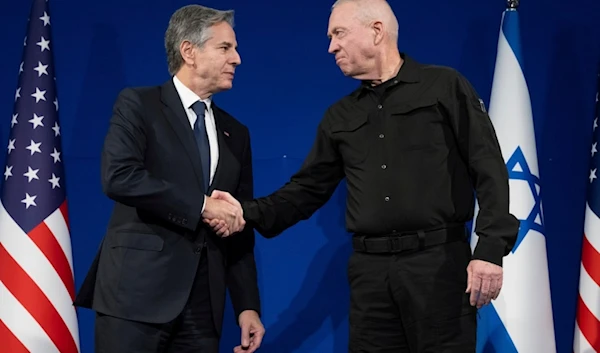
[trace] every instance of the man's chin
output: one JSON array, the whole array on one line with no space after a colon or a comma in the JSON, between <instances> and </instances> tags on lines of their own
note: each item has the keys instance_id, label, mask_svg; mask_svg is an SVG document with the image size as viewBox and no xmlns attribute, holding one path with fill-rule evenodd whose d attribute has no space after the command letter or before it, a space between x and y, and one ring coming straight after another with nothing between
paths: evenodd
<instances>
[{"instance_id":1,"label":"man's chin","mask_svg":"<svg viewBox=\"0 0 600 353\"><path fill-rule=\"evenodd\" d=\"M341 72L342 72L343 75L349 77L347 76L351 76L351 71L348 70L343 68L344 67L339 67Z\"/></svg>"},{"instance_id":2,"label":"man's chin","mask_svg":"<svg viewBox=\"0 0 600 353\"><path fill-rule=\"evenodd\" d=\"M354 77L356 74L356 72L355 72L349 68L345 65L338 65L339 68L343 75L347 77Z\"/></svg>"},{"instance_id":3,"label":"man's chin","mask_svg":"<svg viewBox=\"0 0 600 353\"><path fill-rule=\"evenodd\" d=\"M360 79L360 74L357 73L353 71L343 71L342 69L342 72L345 77L349 77L355 79Z\"/></svg>"},{"instance_id":4,"label":"man's chin","mask_svg":"<svg viewBox=\"0 0 600 353\"><path fill-rule=\"evenodd\" d=\"M222 91L230 90L231 89L233 85L232 81L228 81L226 82L222 82L219 86L219 90Z\"/></svg>"}]
</instances>

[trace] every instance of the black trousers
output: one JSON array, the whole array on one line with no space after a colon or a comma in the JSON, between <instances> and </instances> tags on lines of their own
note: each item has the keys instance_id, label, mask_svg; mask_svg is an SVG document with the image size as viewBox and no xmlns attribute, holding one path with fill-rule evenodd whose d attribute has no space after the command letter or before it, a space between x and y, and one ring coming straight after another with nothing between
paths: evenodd
<instances>
[{"instance_id":1,"label":"black trousers","mask_svg":"<svg viewBox=\"0 0 600 353\"><path fill-rule=\"evenodd\" d=\"M219 339L213 321L208 288L208 270L206 262L206 251L203 252L190 297L182 313L174 321L164 324L152 324L130 321L97 313L95 325L95 353L219 353Z\"/></svg>"},{"instance_id":2,"label":"black trousers","mask_svg":"<svg viewBox=\"0 0 600 353\"><path fill-rule=\"evenodd\" d=\"M460 241L434 246L418 251L394 254L379 254L353 253L348 264L348 274L351 292L349 353L474 353L476 345L476 308L469 305L469 294L464 293L467 287L467 267L471 257L470 247L466 241Z\"/></svg>"}]
</instances>

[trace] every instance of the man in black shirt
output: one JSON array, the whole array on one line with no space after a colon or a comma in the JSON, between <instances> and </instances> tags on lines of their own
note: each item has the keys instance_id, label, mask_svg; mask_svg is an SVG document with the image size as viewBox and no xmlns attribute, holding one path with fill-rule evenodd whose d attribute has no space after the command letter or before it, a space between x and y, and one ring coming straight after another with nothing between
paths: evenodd
<instances>
[{"instance_id":1,"label":"man in black shirt","mask_svg":"<svg viewBox=\"0 0 600 353\"><path fill-rule=\"evenodd\" d=\"M313 148L301 168L284 187L268 196L243 203L244 219L266 237L274 237L301 220L307 219L328 200L341 180L346 177L348 190L346 219L355 251L349 261L348 274L351 292L349 352L475 352L476 330L476 310L497 297L502 285L502 259L513 247L520 223L509 211L508 175L495 132L481 100L467 80L452 68L420 64L397 50L398 21L385 0L340 0L333 6L328 32L331 42L329 51L344 74L362 81L359 88L330 107L319 125ZM480 239L472 255L464 224L473 218L475 189L480 208L475 230ZM211 223L220 234L229 235L228 229L216 220ZM238 203L226 193L215 192L214 197Z\"/></svg>"}]
</instances>

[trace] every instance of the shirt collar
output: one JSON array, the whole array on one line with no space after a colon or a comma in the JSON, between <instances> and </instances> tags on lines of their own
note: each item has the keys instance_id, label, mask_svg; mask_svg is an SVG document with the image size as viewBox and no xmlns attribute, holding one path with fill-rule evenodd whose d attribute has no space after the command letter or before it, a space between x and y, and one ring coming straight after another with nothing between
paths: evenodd
<instances>
[{"instance_id":1,"label":"shirt collar","mask_svg":"<svg viewBox=\"0 0 600 353\"><path fill-rule=\"evenodd\" d=\"M401 57L404 61L399 71L396 76L391 78L385 82L381 83L381 85L385 85L385 89L394 86L401 82L406 83L414 83L419 82L420 78L420 64L404 53L400 53ZM362 81L360 86L354 93L354 97L357 98L362 94L372 90L375 88L371 85L371 81L366 80Z\"/></svg>"},{"instance_id":2,"label":"shirt collar","mask_svg":"<svg viewBox=\"0 0 600 353\"><path fill-rule=\"evenodd\" d=\"M211 109L212 96L206 99L202 99L196 94L181 82L177 77L178 76L173 76L173 81L175 88L177 91L183 105L185 109L190 109L193 104L199 100L205 103L208 110Z\"/></svg>"}]
</instances>

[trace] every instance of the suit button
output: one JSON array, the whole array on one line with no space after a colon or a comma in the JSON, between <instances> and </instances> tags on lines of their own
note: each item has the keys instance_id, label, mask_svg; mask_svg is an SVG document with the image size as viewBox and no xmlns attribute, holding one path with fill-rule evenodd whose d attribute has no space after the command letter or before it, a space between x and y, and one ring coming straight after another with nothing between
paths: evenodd
<instances>
[{"instance_id":1,"label":"suit button","mask_svg":"<svg viewBox=\"0 0 600 353\"><path fill-rule=\"evenodd\" d=\"M183 225L185 225L187 224L187 219L183 219L183 223L182 221Z\"/></svg>"},{"instance_id":2,"label":"suit button","mask_svg":"<svg viewBox=\"0 0 600 353\"><path fill-rule=\"evenodd\" d=\"M197 246L194 252L195 253L197 254L201 253L202 249L202 248L201 246Z\"/></svg>"}]
</instances>

